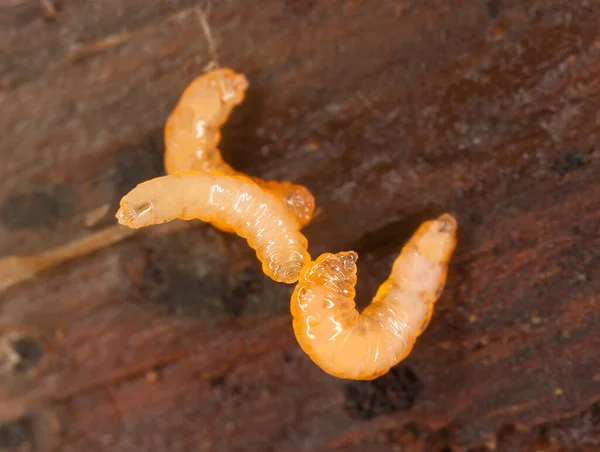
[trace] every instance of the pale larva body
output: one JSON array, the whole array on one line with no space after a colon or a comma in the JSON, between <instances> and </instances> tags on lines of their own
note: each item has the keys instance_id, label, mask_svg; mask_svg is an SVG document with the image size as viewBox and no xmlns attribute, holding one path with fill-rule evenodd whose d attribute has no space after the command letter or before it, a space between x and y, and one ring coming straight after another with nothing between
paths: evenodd
<instances>
[{"instance_id":1,"label":"pale larva body","mask_svg":"<svg viewBox=\"0 0 600 452\"><path fill-rule=\"evenodd\" d=\"M229 117L234 107L240 104L244 99L248 84L246 77L227 68L222 68L211 71L195 79L186 89L169 117L165 127L165 156L164 161L167 174L188 170L201 171L218 171L225 174L234 175L240 174L224 161L218 147L221 137L220 129ZM261 187L272 192L281 201L302 228L312 218L315 204L314 197L305 187L287 182L265 181L258 178L251 178Z\"/></svg>"},{"instance_id":2,"label":"pale larva body","mask_svg":"<svg viewBox=\"0 0 600 452\"><path fill-rule=\"evenodd\" d=\"M170 174L184 170L211 171L215 170L227 174L232 174L236 172L222 158L218 147L221 137L220 128L228 119L234 107L238 105L243 101L248 84L246 77L241 74L237 74L230 69L225 68L211 71L193 80L184 91L177 104L168 119L165 126L165 156L164 160L166 172Z\"/></svg>"},{"instance_id":3,"label":"pale larva body","mask_svg":"<svg viewBox=\"0 0 600 452\"><path fill-rule=\"evenodd\" d=\"M456 221L450 215L446 214L433 221L425 222L406 245L394 263L390 276L379 288L371 304L361 314L356 310L354 299L355 294L357 253L351 251L334 254L324 254L304 268L291 299L291 309L295 334L301 347L319 367L329 374L341 378L359 380L370 380L384 374L409 354L417 338L425 330L433 311L433 306L443 290L447 273L447 265L456 244Z\"/></svg>"},{"instance_id":4,"label":"pale larva body","mask_svg":"<svg viewBox=\"0 0 600 452\"><path fill-rule=\"evenodd\" d=\"M132 228L138 228L170 221L174 219L192 220L197 219L231 230L248 241L249 245L256 250L257 256L262 263L264 273L276 281L290 283L297 281L300 271L310 260L307 248L307 240L299 230L298 224L288 213L282 203L269 192L262 189L248 178L239 176L231 176L216 172L181 171L172 175L156 178L139 185L122 198L119 210L116 215L119 222Z\"/></svg>"}]
</instances>

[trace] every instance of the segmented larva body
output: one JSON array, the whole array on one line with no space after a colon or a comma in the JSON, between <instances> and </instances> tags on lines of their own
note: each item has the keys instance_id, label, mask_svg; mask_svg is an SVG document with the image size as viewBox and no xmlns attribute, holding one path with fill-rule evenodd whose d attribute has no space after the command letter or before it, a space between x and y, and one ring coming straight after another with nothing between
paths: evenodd
<instances>
[{"instance_id":1,"label":"segmented larva body","mask_svg":"<svg viewBox=\"0 0 600 452\"><path fill-rule=\"evenodd\" d=\"M223 160L218 147L221 137L220 129L229 117L234 107L240 104L244 99L248 84L246 77L241 74L237 74L230 69L225 68L211 71L193 80L183 93L179 101L166 122L165 129L165 156L164 160L166 172L170 174L184 170L211 171L215 170L227 174L235 174L234 170Z\"/></svg>"},{"instance_id":2,"label":"segmented larva body","mask_svg":"<svg viewBox=\"0 0 600 452\"><path fill-rule=\"evenodd\" d=\"M218 146L221 138L220 128L226 122L234 107L240 104L244 99L248 84L246 77L227 68L222 68L211 71L197 78L186 88L174 110L169 117L165 127L165 156L164 161L167 174L173 174L179 171L189 170L202 171L216 171L231 175L241 175L223 160ZM287 182L265 181L258 178L251 178L261 187L272 192L276 197L280 199L302 228L312 217L315 204L314 197L305 187Z\"/></svg>"},{"instance_id":3,"label":"segmented larva body","mask_svg":"<svg viewBox=\"0 0 600 452\"><path fill-rule=\"evenodd\" d=\"M174 219L190 220L197 219L231 230L248 241L262 263L264 273L277 282L292 283L297 281L302 267L311 261L307 249L307 240L299 230L298 224L289 214L281 202L271 193L262 189L250 179L240 176L231 176L216 172L181 171L171 175L156 178L140 184L121 199L119 210L116 215L119 223L134 228L138 228L170 221Z\"/></svg>"},{"instance_id":4,"label":"segmented larva body","mask_svg":"<svg viewBox=\"0 0 600 452\"><path fill-rule=\"evenodd\" d=\"M456 221L451 215L446 214L433 221L423 223L404 248L394 263L390 276L380 287L370 305L360 314L355 307L356 262L359 256L353 251L334 254L327 253L320 256L303 269L291 300L291 310L295 335L301 347L319 367L331 375L341 378L359 380L371 380L385 373L409 354L417 338L425 329L431 317L434 304L441 294L446 280L448 262L455 247L456 239Z\"/></svg>"}]
</instances>

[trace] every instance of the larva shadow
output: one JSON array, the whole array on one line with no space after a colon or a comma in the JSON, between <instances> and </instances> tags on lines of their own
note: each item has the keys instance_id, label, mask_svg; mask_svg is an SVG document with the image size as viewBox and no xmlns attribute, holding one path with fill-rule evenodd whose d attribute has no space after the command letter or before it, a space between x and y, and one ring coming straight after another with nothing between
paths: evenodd
<instances>
[{"instance_id":1,"label":"larva shadow","mask_svg":"<svg viewBox=\"0 0 600 452\"><path fill-rule=\"evenodd\" d=\"M271 141L267 138L261 137L258 131L262 126L264 121L265 99L269 95L266 87L254 84L254 80L250 78L250 83L243 102L234 109L226 123L221 127L222 137L219 146L225 161L229 163L235 170L246 173L252 176L258 176L256 169L256 162L261 162L264 158L260 149Z\"/></svg>"},{"instance_id":2,"label":"larva shadow","mask_svg":"<svg viewBox=\"0 0 600 452\"><path fill-rule=\"evenodd\" d=\"M213 325L227 319L275 312L280 314L288 311L287 303L280 302L286 299L285 288L277 287L263 274L252 253L233 236L215 230L207 225L198 224L198 227L159 237L143 237L135 243L129 244L122 254L121 263L129 282L130 298L145 309L156 310L162 315L183 317L200 320L204 323Z\"/></svg>"},{"instance_id":3,"label":"larva shadow","mask_svg":"<svg viewBox=\"0 0 600 452\"><path fill-rule=\"evenodd\" d=\"M164 146L163 129L161 128L156 130L144 137L138 142L127 146L116 155L113 166L115 173L113 177L114 193L112 203L117 205L123 194L129 191L139 184L143 182L165 174L163 163Z\"/></svg>"},{"instance_id":4,"label":"larva shadow","mask_svg":"<svg viewBox=\"0 0 600 452\"><path fill-rule=\"evenodd\" d=\"M344 389L344 408L351 417L363 420L370 419L381 415L388 414L401 410L409 410L423 389L423 384L411 368L405 365L401 364L394 367L386 374L374 380L368 381L355 381L346 383Z\"/></svg>"},{"instance_id":5,"label":"larva shadow","mask_svg":"<svg viewBox=\"0 0 600 452\"><path fill-rule=\"evenodd\" d=\"M163 314L197 318L201 318L210 322L222 315L221 295L226 277L226 259L215 250L203 238L203 231L185 231L156 239L143 240L131 245L122 256L122 264L130 282L131 298L140 305ZM192 238L196 238L194 245Z\"/></svg>"},{"instance_id":6,"label":"larva shadow","mask_svg":"<svg viewBox=\"0 0 600 452\"><path fill-rule=\"evenodd\" d=\"M404 217L400 220L392 222L376 230L370 231L362 235L355 241L344 248L357 251L359 256L358 263L358 277L356 287L357 295L356 299L357 309L361 310L367 306L381 283L388 275L395 260L403 247L421 224L426 221L439 215L442 210L436 206L429 206L416 213Z\"/></svg>"},{"instance_id":7,"label":"larva shadow","mask_svg":"<svg viewBox=\"0 0 600 452\"><path fill-rule=\"evenodd\" d=\"M0 426L0 450L30 450L30 447L34 444L31 421L27 416L14 421Z\"/></svg>"}]
</instances>

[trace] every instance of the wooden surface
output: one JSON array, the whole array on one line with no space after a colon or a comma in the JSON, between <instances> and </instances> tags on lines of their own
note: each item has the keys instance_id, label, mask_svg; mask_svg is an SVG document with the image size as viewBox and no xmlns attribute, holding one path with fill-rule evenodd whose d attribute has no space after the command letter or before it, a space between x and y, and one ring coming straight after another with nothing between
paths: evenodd
<instances>
[{"instance_id":1,"label":"wooden surface","mask_svg":"<svg viewBox=\"0 0 600 452\"><path fill-rule=\"evenodd\" d=\"M430 325L407 360L375 382L346 382L325 375L300 351L292 332L288 303L292 287L269 281L244 241L199 224L177 231L158 229L49 271L0 295L0 450L14 451L376 451L595 451L600 450L600 2L594 0L246 1L214 1L210 21L222 64L248 74L251 91L224 129L223 152L234 168L263 178L286 179L306 185L315 195L320 213L306 230L312 254L352 249L359 252L359 305L367 304L403 243L421 222L445 211L455 214L460 226L459 247L450 267L449 281ZM3 0L0 13L0 255L35 252L90 233L82 223L86 213L108 202L112 209L96 228L113 223L112 213L122 195L139 182L162 173L162 126L183 89L211 59L191 1L107 0L103 2Z\"/></svg>"}]
</instances>

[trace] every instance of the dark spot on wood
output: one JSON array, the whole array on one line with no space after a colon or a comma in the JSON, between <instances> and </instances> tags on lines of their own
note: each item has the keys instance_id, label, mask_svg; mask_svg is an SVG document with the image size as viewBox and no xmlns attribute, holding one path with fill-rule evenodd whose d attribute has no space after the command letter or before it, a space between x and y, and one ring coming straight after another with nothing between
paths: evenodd
<instances>
[{"instance_id":1,"label":"dark spot on wood","mask_svg":"<svg viewBox=\"0 0 600 452\"><path fill-rule=\"evenodd\" d=\"M9 229L14 230L29 228L54 227L59 223L61 219L71 214L73 207L73 200L71 190L67 185L58 184L42 188L38 188L31 191L11 194L6 199L0 208L0 217L5 226Z\"/></svg>"},{"instance_id":2,"label":"dark spot on wood","mask_svg":"<svg viewBox=\"0 0 600 452\"><path fill-rule=\"evenodd\" d=\"M560 175L564 175L569 173L573 171L584 169L588 161L589 155L584 152L571 152L573 153L568 153L555 160L552 166L552 170Z\"/></svg>"},{"instance_id":3,"label":"dark spot on wood","mask_svg":"<svg viewBox=\"0 0 600 452\"><path fill-rule=\"evenodd\" d=\"M159 273L165 283L164 290L159 292L152 298L148 297L166 313L172 314L197 316L206 319L208 314L212 317L219 317L223 312L221 305L221 297L223 286L219 279L209 275L204 278L199 278L188 272L175 267L168 267L157 271L153 265L150 269L153 275Z\"/></svg>"},{"instance_id":4,"label":"dark spot on wood","mask_svg":"<svg viewBox=\"0 0 600 452\"><path fill-rule=\"evenodd\" d=\"M25 418L20 419L6 424L0 425L0 450L13 451L29 451L33 444L31 427L29 419Z\"/></svg>"},{"instance_id":5,"label":"dark spot on wood","mask_svg":"<svg viewBox=\"0 0 600 452\"><path fill-rule=\"evenodd\" d=\"M226 289L226 275L222 274L223 269L208 262L203 267L205 271L201 276L196 275L191 265L186 267L185 259L186 255L179 252L183 245L177 243L173 235L161 242L158 248L154 247L136 250L135 255L128 259L124 264L126 271L130 278L134 298L145 304L151 304L159 308L163 314L171 314L198 317L204 320L220 318L224 312L222 300L222 296Z\"/></svg>"},{"instance_id":6,"label":"dark spot on wood","mask_svg":"<svg viewBox=\"0 0 600 452\"><path fill-rule=\"evenodd\" d=\"M316 0L285 0L285 8L295 14L299 16L304 16L308 14L314 7L316 3Z\"/></svg>"},{"instance_id":7,"label":"dark spot on wood","mask_svg":"<svg viewBox=\"0 0 600 452\"><path fill-rule=\"evenodd\" d=\"M474 212L469 216L470 221L475 225L481 225L483 222L483 217L480 213Z\"/></svg>"},{"instance_id":8,"label":"dark spot on wood","mask_svg":"<svg viewBox=\"0 0 600 452\"><path fill-rule=\"evenodd\" d=\"M167 293L169 286L168 275L165 268L156 257L155 253L151 250L143 250L143 256L144 264L142 270L140 279L133 282L139 292L139 297L142 299L147 299L154 300L159 299Z\"/></svg>"},{"instance_id":9,"label":"dark spot on wood","mask_svg":"<svg viewBox=\"0 0 600 452\"><path fill-rule=\"evenodd\" d=\"M228 286L232 287L229 293L225 293L222 298L225 312L230 315L236 317L241 315L250 297L259 293L264 289L263 284L263 277L253 270L247 268L232 274L229 278L229 282Z\"/></svg>"},{"instance_id":10,"label":"dark spot on wood","mask_svg":"<svg viewBox=\"0 0 600 452\"><path fill-rule=\"evenodd\" d=\"M40 343L32 337L23 336L19 333L9 333L0 338L0 373L23 373L35 368L40 364L43 354L43 349Z\"/></svg>"},{"instance_id":11,"label":"dark spot on wood","mask_svg":"<svg viewBox=\"0 0 600 452\"><path fill-rule=\"evenodd\" d=\"M242 390L240 386L239 385L235 385L231 387L231 393L234 395L240 395L242 392Z\"/></svg>"},{"instance_id":12,"label":"dark spot on wood","mask_svg":"<svg viewBox=\"0 0 600 452\"><path fill-rule=\"evenodd\" d=\"M13 350L19 355L20 359L19 363L16 365L15 370L19 372L24 372L38 366L42 358L43 354L42 346L34 339L30 337L21 337L13 342Z\"/></svg>"},{"instance_id":13,"label":"dark spot on wood","mask_svg":"<svg viewBox=\"0 0 600 452\"><path fill-rule=\"evenodd\" d=\"M209 382L212 388L215 388L222 387L225 385L226 379L224 375L220 375L211 379L210 380Z\"/></svg>"},{"instance_id":14,"label":"dark spot on wood","mask_svg":"<svg viewBox=\"0 0 600 452\"><path fill-rule=\"evenodd\" d=\"M393 368L386 374L372 381L360 381L347 383L345 387L345 410L353 417L361 419L369 419L384 414L388 414L398 410L410 408L421 391L423 385L413 371L407 366Z\"/></svg>"},{"instance_id":15,"label":"dark spot on wood","mask_svg":"<svg viewBox=\"0 0 600 452\"><path fill-rule=\"evenodd\" d=\"M294 361L294 357L292 353L288 352L284 352L283 354L283 358L284 362L289 363L293 362Z\"/></svg>"},{"instance_id":16,"label":"dark spot on wood","mask_svg":"<svg viewBox=\"0 0 600 452\"><path fill-rule=\"evenodd\" d=\"M477 351L481 350L487 346L488 342L485 340L481 340L476 342L475 342L470 349L472 351Z\"/></svg>"},{"instance_id":17,"label":"dark spot on wood","mask_svg":"<svg viewBox=\"0 0 600 452\"><path fill-rule=\"evenodd\" d=\"M500 12L502 4L501 0L488 0L486 4L486 7L490 18L495 19L497 18Z\"/></svg>"}]
</instances>

